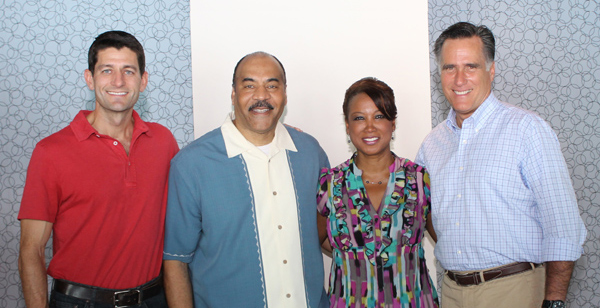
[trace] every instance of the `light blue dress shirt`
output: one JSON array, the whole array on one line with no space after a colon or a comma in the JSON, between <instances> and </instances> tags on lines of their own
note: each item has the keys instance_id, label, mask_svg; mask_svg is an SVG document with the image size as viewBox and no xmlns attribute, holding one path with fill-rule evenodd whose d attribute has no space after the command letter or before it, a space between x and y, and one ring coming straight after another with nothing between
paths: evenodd
<instances>
[{"instance_id":1,"label":"light blue dress shirt","mask_svg":"<svg viewBox=\"0 0 600 308\"><path fill-rule=\"evenodd\" d=\"M433 222L438 238L435 250L435 256L446 270L461 271L479 270L515 262L574 261L582 255L586 231L580 216L570 176L556 135L547 123L534 113L500 101L491 93L478 109L458 127L454 110L450 111L447 120L439 124L425 139L417 155L416 163L425 166L430 174Z\"/></svg>"}]
</instances>

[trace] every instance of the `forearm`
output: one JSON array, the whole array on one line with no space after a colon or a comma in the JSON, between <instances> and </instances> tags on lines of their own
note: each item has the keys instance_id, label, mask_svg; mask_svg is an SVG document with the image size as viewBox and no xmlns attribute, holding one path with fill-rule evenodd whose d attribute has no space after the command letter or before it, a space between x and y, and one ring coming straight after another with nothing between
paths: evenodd
<instances>
[{"instance_id":1,"label":"forearm","mask_svg":"<svg viewBox=\"0 0 600 308\"><path fill-rule=\"evenodd\" d=\"M193 308L193 298L192 287L188 272L188 267L187 263L173 260L164 260L164 277L165 291L167 299L167 302L170 308Z\"/></svg>"},{"instance_id":2,"label":"forearm","mask_svg":"<svg viewBox=\"0 0 600 308\"><path fill-rule=\"evenodd\" d=\"M29 252L25 252L22 250L19 257L19 270L26 307L31 308L43 308L48 307L48 298L47 275L43 253L41 256L36 252L33 253Z\"/></svg>"},{"instance_id":3,"label":"forearm","mask_svg":"<svg viewBox=\"0 0 600 308\"><path fill-rule=\"evenodd\" d=\"M560 300L565 301L568 289L569 284L573 270L574 266L574 262L570 261L551 261L546 263L546 282L545 299L550 300Z\"/></svg>"}]
</instances>

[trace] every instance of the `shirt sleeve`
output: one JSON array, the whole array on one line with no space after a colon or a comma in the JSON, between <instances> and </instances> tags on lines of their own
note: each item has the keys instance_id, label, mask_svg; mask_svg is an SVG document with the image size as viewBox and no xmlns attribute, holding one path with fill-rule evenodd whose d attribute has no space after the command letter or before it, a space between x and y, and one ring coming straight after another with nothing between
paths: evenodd
<instances>
[{"instance_id":1,"label":"shirt sleeve","mask_svg":"<svg viewBox=\"0 0 600 308\"><path fill-rule=\"evenodd\" d=\"M42 145L38 144L33 151L27 172L27 176L20 208L18 219L31 219L47 221L53 223L55 222L58 211L60 199L60 191L57 184L57 173L48 150Z\"/></svg>"},{"instance_id":2,"label":"shirt sleeve","mask_svg":"<svg viewBox=\"0 0 600 308\"><path fill-rule=\"evenodd\" d=\"M165 240L163 256L163 260L176 260L187 263L191 262L199 241L202 228L202 223L200 197L200 192L194 184L193 173L186 169L185 163L176 157L171 163L169 178L169 184L165 230Z\"/></svg>"},{"instance_id":3,"label":"shirt sleeve","mask_svg":"<svg viewBox=\"0 0 600 308\"><path fill-rule=\"evenodd\" d=\"M523 162L522 171L525 183L533 193L540 215L540 223L543 231L542 252L542 261L573 261L578 259L583 252L582 246L586 236L586 230L580 215L574 191L567 167L557 138L551 127L540 118L532 117L524 129L526 133L524 144L526 156Z\"/></svg>"}]
</instances>

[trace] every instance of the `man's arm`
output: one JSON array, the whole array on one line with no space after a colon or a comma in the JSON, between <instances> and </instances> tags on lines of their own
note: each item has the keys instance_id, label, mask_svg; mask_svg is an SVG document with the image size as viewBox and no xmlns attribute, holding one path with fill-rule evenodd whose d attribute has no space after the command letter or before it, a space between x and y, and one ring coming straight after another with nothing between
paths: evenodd
<instances>
[{"instance_id":1,"label":"man's arm","mask_svg":"<svg viewBox=\"0 0 600 308\"><path fill-rule=\"evenodd\" d=\"M568 289L569 284L573 270L574 266L574 262L570 261L550 261L546 263L546 279L545 300L558 300L565 301Z\"/></svg>"},{"instance_id":2,"label":"man's arm","mask_svg":"<svg viewBox=\"0 0 600 308\"><path fill-rule=\"evenodd\" d=\"M48 307L48 298L47 275L45 260L45 247L51 234L53 224L49 222L39 220L23 219L21 222L21 229L20 250L18 264L26 306L30 308L41 308Z\"/></svg>"},{"instance_id":3,"label":"man's arm","mask_svg":"<svg viewBox=\"0 0 600 308\"><path fill-rule=\"evenodd\" d=\"M191 282L189 277L188 268L188 264L177 260L166 260L163 262L165 290L168 306L171 308L194 308Z\"/></svg>"}]
</instances>

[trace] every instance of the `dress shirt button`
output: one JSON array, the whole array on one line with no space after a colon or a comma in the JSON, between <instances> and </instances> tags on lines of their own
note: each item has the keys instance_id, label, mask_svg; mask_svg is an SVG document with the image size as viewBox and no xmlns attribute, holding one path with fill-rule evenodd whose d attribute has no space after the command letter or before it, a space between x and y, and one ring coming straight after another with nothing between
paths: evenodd
<instances>
[{"instance_id":1,"label":"dress shirt button","mask_svg":"<svg viewBox=\"0 0 600 308\"><path fill-rule=\"evenodd\" d=\"M462 253L459 249L457 252L457 254L461 254Z\"/></svg>"},{"instance_id":2,"label":"dress shirt button","mask_svg":"<svg viewBox=\"0 0 600 308\"><path fill-rule=\"evenodd\" d=\"M458 226L461 224L458 222L456 222L455 225Z\"/></svg>"},{"instance_id":3,"label":"dress shirt button","mask_svg":"<svg viewBox=\"0 0 600 308\"><path fill-rule=\"evenodd\" d=\"M463 144L467 144L467 140L463 140Z\"/></svg>"},{"instance_id":4,"label":"dress shirt button","mask_svg":"<svg viewBox=\"0 0 600 308\"><path fill-rule=\"evenodd\" d=\"M100 135L96 135L96 137L100 138Z\"/></svg>"},{"instance_id":5,"label":"dress shirt button","mask_svg":"<svg viewBox=\"0 0 600 308\"><path fill-rule=\"evenodd\" d=\"M275 191L273 191L273 195L276 196L277 194L277 192Z\"/></svg>"},{"instance_id":6,"label":"dress shirt button","mask_svg":"<svg viewBox=\"0 0 600 308\"><path fill-rule=\"evenodd\" d=\"M459 194L458 193L457 198L461 198L462 196L463 195Z\"/></svg>"},{"instance_id":7,"label":"dress shirt button","mask_svg":"<svg viewBox=\"0 0 600 308\"><path fill-rule=\"evenodd\" d=\"M118 145L118 143L119 142L115 141L114 140L113 145L117 146L115 145Z\"/></svg>"},{"instance_id":8,"label":"dress shirt button","mask_svg":"<svg viewBox=\"0 0 600 308\"><path fill-rule=\"evenodd\" d=\"M282 226L280 225L279 224L277 228L280 230L282 229Z\"/></svg>"},{"instance_id":9,"label":"dress shirt button","mask_svg":"<svg viewBox=\"0 0 600 308\"><path fill-rule=\"evenodd\" d=\"M286 296L287 298L291 298L291 294L287 293L289 294L286 294Z\"/></svg>"},{"instance_id":10,"label":"dress shirt button","mask_svg":"<svg viewBox=\"0 0 600 308\"><path fill-rule=\"evenodd\" d=\"M463 171L464 167L462 166L460 166L459 169L461 171Z\"/></svg>"},{"instance_id":11,"label":"dress shirt button","mask_svg":"<svg viewBox=\"0 0 600 308\"><path fill-rule=\"evenodd\" d=\"M287 260L283 260L283 264L287 264L288 261Z\"/></svg>"}]
</instances>

